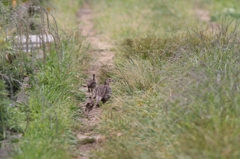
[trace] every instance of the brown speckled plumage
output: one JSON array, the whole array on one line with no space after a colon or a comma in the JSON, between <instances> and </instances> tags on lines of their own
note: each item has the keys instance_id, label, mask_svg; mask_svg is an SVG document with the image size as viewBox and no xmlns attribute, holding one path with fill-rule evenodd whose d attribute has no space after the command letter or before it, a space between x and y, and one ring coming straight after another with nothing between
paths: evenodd
<instances>
[{"instance_id":1,"label":"brown speckled plumage","mask_svg":"<svg viewBox=\"0 0 240 159\"><path fill-rule=\"evenodd\" d=\"M89 96L86 101L85 106L85 112L88 112L92 110L94 105L94 100L93 102L92 96Z\"/></svg>"},{"instance_id":2,"label":"brown speckled plumage","mask_svg":"<svg viewBox=\"0 0 240 159\"><path fill-rule=\"evenodd\" d=\"M93 74L93 79L87 81L88 92L91 93L89 92L93 92L93 90L96 86L95 74Z\"/></svg>"},{"instance_id":3,"label":"brown speckled plumage","mask_svg":"<svg viewBox=\"0 0 240 159\"><path fill-rule=\"evenodd\" d=\"M95 106L99 106L99 102L102 101L104 103L109 100L109 99L111 96L112 92L110 87L110 83L113 81L109 78L105 80L104 85L100 85L94 89L93 94L93 98L95 98L96 99Z\"/></svg>"}]
</instances>

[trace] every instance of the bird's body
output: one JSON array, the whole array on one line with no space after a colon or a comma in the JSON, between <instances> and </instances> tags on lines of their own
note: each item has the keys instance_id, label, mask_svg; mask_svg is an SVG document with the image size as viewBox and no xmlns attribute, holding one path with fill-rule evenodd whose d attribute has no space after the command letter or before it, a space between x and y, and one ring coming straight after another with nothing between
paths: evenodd
<instances>
[{"instance_id":1,"label":"bird's body","mask_svg":"<svg viewBox=\"0 0 240 159\"><path fill-rule=\"evenodd\" d=\"M86 101L85 106L85 112L89 112L93 109L94 103L94 102L91 96L89 96Z\"/></svg>"},{"instance_id":2,"label":"bird's body","mask_svg":"<svg viewBox=\"0 0 240 159\"><path fill-rule=\"evenodd\" d=\"M93 92L93 90L96 86L95 74L93 74L93 79L87 81L88 92L91 93L89 92Z\"/></svg>"},{"instance_id":3,"label":"bird's body","mask_svg":"<svg viewBox=\"0 0 240 159\"><path fill-rule=\"evenodd\" d=\"M113 81L109 78L107 80L106 78L104 85L100 85L94 89L93 94L93 98L95 98L96 99L95 106L99 106L99 102L102 101L104 103L111 97L112 91L110 87L110 83Z\"/></svg>"}]
</instances>

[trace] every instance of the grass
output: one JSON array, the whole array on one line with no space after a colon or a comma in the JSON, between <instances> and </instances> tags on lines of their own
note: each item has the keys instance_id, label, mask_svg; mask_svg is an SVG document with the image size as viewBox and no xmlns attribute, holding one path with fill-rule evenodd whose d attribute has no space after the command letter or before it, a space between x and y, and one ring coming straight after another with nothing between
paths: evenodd
<instances>
[{"instance_id":1,"label":"grass","mask_svg":"<svg viewBox=\"0 0 240 159\"><path fill-rule=\"evenodd\" d=\"M186 31L188 28L197 27L197 25L205 25L200 22L196 23L197 19L193 8L194 2L189 0L175 1L171 0L171 1L164 0L158 1L151 0L147 1L142 0L118 1L107 1L94 1L92 2L97 14L95 18L95 25L98 29L100 33L103 33L103 36L107 36L119 40L123 38L136 37L142 37L148 35L156 35L163 36L174 35L183 31ZM96 3L98 5L94 5Z\"/></svg>"},{"instance_id":2,"label":"grass","mask_svg":"<svg viewBox=\"0 0 240 159\"><path fill-rule=\"evenodd\" d=\"M112 102L103 106L103 121L100 125L99 132L108 138L100 150L94 152L96 158L108 159L113 158L119 159L126 158L184 158L240 158L239 150L240 146L239 137L240 130L239 123L239 81L240 77L239 70L239 22L235 21L230 23L217 18L216 22L221 21L219 30L215 32L203 31L208 24L197 19L194 11L196 3L200 3L204 9L209 9L212 16L226 5L228 7L237 6L235 1L213 1L207 6L207 1L168 1L164 0L158 1L151 0L145 1L141 0L117 1L104 0L100 1L91 1L96 15L94 21L96 29L105 37L112 38L117 46L117 51L115 69L103 70L101 78L108 77L114 78ZM8 68L14 72L20 72L29 76L32 88L28 90L29 98L28 102L14 107L9 107L10 99L1 102L2 134L2 138L6 138L6 132L22 134L22 139L16 138L12 139L16 154L12 158L57 158L68 158L72 157L70 148L79 143L73 135L73 129L81 112L78 111L78 100L83 100L84 96L78 89L79 84L83 76L81 72L84 68L88 59L85 53L87 48L79 33L68 31L74 23L78 1L70 2L52 0L52 7L60 28L64 28L68 36L66 37L61 34L61 59L56 49L49 50L44 62L39 61L30 70L38 69L35 74L28 73L29 69L20 62L15 61L20 67ZM7 91L0 91L0 99L6 99ZM5 83L0 80L0 88L5 88ZM94 142L91 138L82 142L89 143ZM1 45L1 53L5 50L6 45Z\"/></svg>"},{"instance_id":3,"label":"grass","mask_svg":"<svg viewBox=\"0 0 240 159\"><path fill-rule=\"evenodd\" d=\"M77 24L76 26L77 17L76 15L79 8L79 6L81 6L84 1L83 0L75 1L70 1L72 2L62 0L58 1L59 0L51 0L49 5L49 2L46 4L49 9L55 13L54 15L61 29L62 29L66 32L70 31L74 29L78 29Z\"/></svg>"},{"instance_id":4,"label":"grass","mask_svg":"<svg viewBox=\"0 0 240 159\"><path fill-rule=\"evenodd\" d=\"M71 41L67 40L71 43L66 45L63 50L70 51L66 56L60 68L58 66L58 59L54 52L48 57L46 65L40 66L40 70L35 77L32 78L31 84L33 87L29 92L29 100L27 105L21 105L20 107L14 108L10 111L15 114L24 113L23 118L19 118L19 115L12 117L10 121L25 121L24 128L24 137L20 140L18 149L17 150L17 155L13 158L68 158L73 154L70 154L69 147L70 143L66 134L70 133L76 121L80 114L76 111L79 109L78 105L79 101L75 98L78 96L83 100L84 95L77 91L77 87L79 84L77 78L79 74L73 70L71 65L76 65L79 61L73 62L73 57L79 60L82 60L82 55L75 54L75 55L69 53L74 50L70 49L80 44L75 41ZM70 60L74 63L69 64Z\"/></svg>"},{"instance_id":5,"label":"grass","mask_svg":"<svg viewBox=\"0 0 240 159\"><path fill-rule=\"evenodd\" d=\"M237 1L235 0L223 1L225 0L212 0L208 1L202 0L201 1L199 0L198 3L199 4L204 8L210 12L211 21L217 22L221 22L223 17L227 16L232 18L233 19L239 19L240 17L240 8Z\"/></svg>"},{"instance_id":6,"label":"grass","mask_svg":"<svg viewBox=\"0 0 240 159\"><path fill-rule=\"evenodd\" d=\"M239 71L239 22L235 21L231 22L221 20L220 27L217 32L203 31L208 24L199 23L194 20L195 16L193 10L195 6L189 1L182 1L177 3L162 1L156 2L150 1L133 1L101 1L94 7L97 14L95 21L96 27L103 36L111 36L118 48L115 68L103 74L104 77L110 76L114 79L113 88L113 97L111 103L103 106L104 112L100 133L107 136L107 140L101 150L95 153L96 157L105 159L116 158L178 158L182 159L189 158L239 158L239 135L240 130L239 123L239 82L240 76ZM175 14L166 17L170 5L182 15L181 19ZM211 4L209 7L223 6L223 1L218 1L216 5ZM147 8L151 8L147 14L141 14ZM180 10L182 6L186 6L185 11ZM157 28L154 23L163 24ZM163 17L159 16L158 12L162 11ZM188 26L187 20L194 23ZM166 4L163 10L161 4ZM177 25L179 29L174 29ZM232 6L234 3L229 2ZM148 18L143 18L144 15Z\"/></svg>"},{"instance_id":7,"label":"grass","mask_svg":"<svg viewBox=\"0 0 240 159\"><path fill-rule=\"evenodd\" d=\"M239 113L239 65L239 48L236 44L240 41L232 35L228 34L220 39L215 35L208 35L208 40L193 36L196 33L192 33L185 36L200 42L194 45L191 43L183 42L175 48L171 57L157 58L153 61L144 59L140 56L134 55L130 58L123 58L123 64L118 65L113 73L116 78L113 103L105 107L105 116L101 131L104 134L109 137L103 151L98 154L101 158L239 158L239 152L238 135L240 130L238 117ZM156 57L162 57L162 54L156 54ZM121 133L120 138L115 134ZM226 43L226 39L233 39ZM158 41L160 46L161 40ZM168 41L173 44L171 40Z\"/></svg>"},{"instance_id":8,"label":"grass","mask_svg":"<svg viewBox=\"0 0 240 159\"><path fill-rule=\"evenodd\" d=\"M14 151L11 157L17 159L50 158L54 159L67 158L74 156L76 152L74 151L79 143L77 139L73 134L74 129L80 124L79 117L82 115L78 104L84 100L84 93L78 90L84 77L83 70L85 70L89 59L87 55L88 47L83 38L77 29L76 20L76 12L81 3L72 0L73 10L69 10L64 7L70 7L70 2L61 1L51 1L57 9L50 13L58 23L58 27L52 27L53 18L49 25L53 28L48 32L53 34L57 39L56 45L43 51L45 58L38 60L33 60L32 56L26 53L15 54L13 47L11 43L7 44L1 43L1 77L5 80L0 80L0 85L1 89L0 94L0 98L5 100L0 102L1 106L1 130L1 138L11 141L10 146ZM6 78L13 79L20 84L26 75L29 79L29 84L31 87L25 90L28 100L20 104L10 100L5 97L11 95L6 88L7 82ZM6 60L6 52L14 55L12 60ZM13 98L17 95L19 88L14 93ZM67 23L60 23L66 19L68 19ZM44 3L45 7L50 4ZM23 137L14 137L14 135ZM12 102L15 106L11 106Z\"/></svg>"}]
</instances>

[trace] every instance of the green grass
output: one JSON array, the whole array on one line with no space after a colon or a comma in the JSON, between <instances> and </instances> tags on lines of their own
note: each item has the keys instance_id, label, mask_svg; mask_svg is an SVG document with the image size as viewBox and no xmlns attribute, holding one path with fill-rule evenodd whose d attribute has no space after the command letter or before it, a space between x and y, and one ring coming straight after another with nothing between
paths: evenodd
<instances>
[{"instance_id":1,"label":"green grass","mask_svg":"<svg viewBox=\"0 0 240 159\"><path fill-rule=\"evenodd\" d=\"M92 1L93 8L96 14L94 18L95 27L103 37L111 38L117 45L116 64L114 69L102 70L102 77L113 77L113 96L108 104L103 105L103 120L100 124L99 132L108 138L100 150L94 152L97 158L107 159L138 158L142 159L155 158L178 158L182 159L191 158L201 159L206 158L231 158L236 159L240 157L239 126L239 105L240 101L239 88L240 77L239 70L239 22L228 23L229 18L236 18L235 12L238 12L237 1L218 1L212 0L210 4L206 0L192 1L188 0L178 1L168 0L153 1L135 0L121 1L104 0L100 1ZM0 103L1 108L2 128L7 128L14 132L24 134L21 139L14 139L16 154L12 157L17 159L34 158L68 158L72 157L71 147L80 144L73 135L73 129L78 123L78 118L81 114L78 110L78 100L83 100L83 94L78 90L88 58L85 54L87 48L78 32L71 34L71 27L78 28L75 24L75 15L79 1L69 2L52 0L51 8L61 29L67 32L68 38L62 38L61 45L63 52L61 61L55 49L49 51L45 63L40 62L33 66L39 71L31 76L30 81L32 88L28 90L29 98L28 103L11 107L6 107L10 101L6 100ZM216 33L200 31L205 29L208 24L197 19L194 11L197 4L204 9L209 10L212 21L220 22L220 30ZM225 7L229 8L234 7L234 12L224 21L220 17L225 15ZM13 71L18 72L22 71L20 75L28 74L29 70L25 67L13 67ZM0 93L0 99L5 99L7 93L3 89ZM83 143L92 143L93 139L88 139ZM4 88L3 82L0 81L0 87ZM1 137L6 138L3 132ZM15 65L20 64L16 61Z\"/></svg>"},{"instance_id":2,"label":"green grass","mask_svg":"<svg viewBox=\"0 0 240 159\"><path fill-rule=\"evenodd\" d=\"M76 26L77 20L77 12L79 8L79 6L81 6L84 1L84 0L75 1L73 0L69 1L59 0L51 0L49 4L49 1L46 6L54 13L56 13L54 15L61 29L63 29L66 31L70 31L74 29L78 29L77 24Z\"/></svg>"},{"instance_id":3,"label":"green grass","mask_svg":"<svg viewBox=\"0 0 240 159\"><path fill-rule=\"evenodd\" d=\"M28 76L30 88L26 88L28 100L21 104L9 100L5 97L10 94L5 90L7 82L0 79L1 116L1 139L8 139L11 143L11 147L13 150L12 158L19 159L44 159L48 158L55 159L64 159L73 157L76 153L75 149L79 143L76 137L73 135L76 127L79 127L80 122L79 118L82 114L78 104L83 101L85 96L83 92L78 91L84 77L83 71L86 69L89 58L86 53L88 49L87 45L77 28L76 15L77 9L81 6L81 1L77 2L73 1L67 3L64 1L53 1L50 2L54 4L55 10L51 13L58 23L58 27L52 29L51 31L56 31L60 38L58 42L51 46L51 49L47 49L45 58L37 60L33 60L27 53L22 53L18 54L14 57L13 62L7 61L5 57L6 53L13 52L11 44L3 45L5 43L0 44L1 58L1 76L4 75L20 81L21 83L24 76ZM22 136L21 138L14 137L15 134ZM45 6L52 6L48 3L44 3ZM15 104L12 108L10 102Z\"/></svg>"},{"instance_id":4,"label":"green grass","mask_svg":"<svg viewBox=\"0 0 240 159\"><path fill-rule=\"evenodd\" d=\"M196 15L192 14L195 6L191 1L168 2L164 1L111 1L98 2L94 7L97 14L95 21L96 27L103 35L112 37L117 44L116 67L102 75L106 77L111 76L114 80L112 102L103 106L103 120L99 132L108 137L101 151L95 153L96 158L108 159L137 158L145 159L152 158L178 158L182 159L191 158L201 159L206 158L240 158L240 152L239 135L240 131L239 122L239 104L240 100L239 89L240 76L239 67L239 23L235 21L230 24L227 20L220 23L220 31L215 33L204 31L206 25L201 22L195 21ZM174 7L184 16L180 18L175 15L168 16L166 8ZM139 14L144 12L146 8L151 8L148 14ZM223 1L216 2L219 6L223 5ZM156 21L161 27L153 26ZM165 10L160 7L166 3ZM157 15L162 11L164 16ZM190 26L186 21L193 22ZM135 27L145 25L147 29L143 27ZM180 10L184 6L186 10ZM142 15L148 16L144 19ZM206 1L199 1L205 4ZM175 29L176 25L180 28ZM213 7L212 3L209 7Z\"/></svg>"},{"instance_id":5,"label":"green grass","mask_svg":"<svg viewBox=\"0 0 240 159\"><path fill-rule=\"evenodd\" d=\"M223 17L227 16L233 19L239 19L240 17L240 11L239 2L236 0L230 0L226 1L222 0L208 0L210 1L202 0L197 0L198 4L210 12L211 21L217 22L221 22Z\"/></svg>"},{"instance_id":6,"label":"green grass","mask_svg":"<svg viewBox=\"0 0 240 159\"><path fill-rule=\"evenodd\" d=\"M83 50L78 50L80 54L69 54L76 50L71 48L81 45L80 41L67 40L64 49L67 55L59 68L58 63L58 59L55 52L52 52L48 57L45 65L40 64L40 69L36 76L32 77L31 82L32 88L28 91L29 95L29 100L27 105L21 105L20 107L12 108L11 112L18 115L11 118L10 122L17 121L21 122L24 121L20 130L24 130L24 137L18 142L17 154L14 158L56 158L68 158L73 154L70 154L69 147L71 144L67 136L67 135L73 128L76 124L77 118L81 115L77 111L79 110L77 96L83 100L84 94L78 91L79 82L78 79L81 74L74 71L73 66L79 64L80 61L74 61L74 59L83 60Z\"/></svg>"},{"instance_id":7,"label":"green grass","mask_svg":"<svg viewBox=\"0 0 240 159\"><path fill-rule=\"evenodd\" d=\"M187 40L180 43L178 41L174 42L170 39L168 45L172 45L177 46L172 53L171 57L165 57L157 52L155 55L155 60L142 59L142 56L132 54L131 58L124 58L122 64L118 64L113 73L116 79L114 85L114 97L113 102L105 107L105 116L102 126L101 133L109 136L104 148L98 155L102 158L210 158L238 158L240 145L238 141L238 135L240 131L239 122L239 82L240 76L239 71L239 47L237 44L239 40L233 35L230 32L221 38L215 35L207 35L207 38L202 39L193 33L184 35L185 39L192 39L192 44ZM159 46L163 39L159 39ZM133 45L133 49L140 49ZM119 137L116 135L119 133L123 134ZM167 50L163 46L162 50ZM194 40L199 43L193 43Z\"/></svg>"},{"instance_id":8,"label":"green grass","mask_svg":"<svg viewBox=\"0 0 240 159\"><path fill-rule=\"evenodd\" d=\"M123 38L136 37L136 36L140 37L148 35L157 35L162 36L175 35L176 33L180 33L187 30L189 28L205 25L200 22L196 23L197 21L193 6L194 6L194 2L189 0L176 1L172 0L163 0L159 1L151 0L146 1L142 0L116 1L103 0L101 1L94 1L92 2L94 9L96 13L95 22L96 27L99 31L104 36L110 37L118 40Z\"/></svg>"}]
</instances>

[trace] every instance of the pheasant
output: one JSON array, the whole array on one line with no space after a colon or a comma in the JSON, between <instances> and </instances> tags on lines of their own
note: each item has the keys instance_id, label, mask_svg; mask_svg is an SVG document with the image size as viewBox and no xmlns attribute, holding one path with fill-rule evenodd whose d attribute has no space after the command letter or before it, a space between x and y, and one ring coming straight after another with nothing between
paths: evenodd
<instances>
[{"instance_id":1,"label":"pheasant","mask_svg":"<svg viewBox=\"0 0 240 159\"><path fill-rule=\"evenodd\" d=\"M93 97L94 99L96 98L95 106L99 106L99 102L102 101L104 103L106 103L109 99L111 96L112 92L110 86L110 82L111 84L112 80L111 78L107 78L104 83L104 85L100 85L94 89L93 93Z\"/></svg>"},{"instance_id":2,"label":"pheasant","mask_svg":"<svg viewBox=\"0 0 240 159\"><path fill-rule=\"evenodd\" d=\"M87 81L88 92L91 93L89 92L93 92L93 90L96 86L95 74L93 74L93 79Z\"/></svg>"},{"instance_id":3,"label":"pheasant","mask_svg":"<svg viewBox=\"0 0 240 159\"><path fill-rule=\"evenodd\" d=\"M85 106L85 112L89 112L93 109L94 103L94 102L92 98L92 96L89 96L86 101Z\"/></svg>"}]
</instances>

